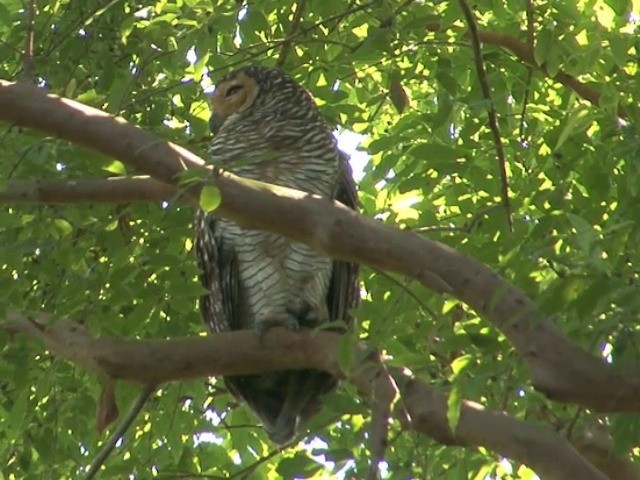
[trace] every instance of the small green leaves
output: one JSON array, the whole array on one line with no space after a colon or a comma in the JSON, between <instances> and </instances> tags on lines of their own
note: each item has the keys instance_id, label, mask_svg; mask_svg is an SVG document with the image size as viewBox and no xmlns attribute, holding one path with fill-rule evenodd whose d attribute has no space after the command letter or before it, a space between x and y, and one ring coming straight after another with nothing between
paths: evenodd
<instances>
[{"instance_id":1,"label":"small green leaves","mask_svg":"<svg viewBox=\"0 0 640 480\"><path fill-rule=\"evenodd\" d=\"M321 465L305 453L300 452L294 456L285 458L280 461L276 470L280 477L281 478L310 478L321 469Z\"/></svg>"}]
</instances>

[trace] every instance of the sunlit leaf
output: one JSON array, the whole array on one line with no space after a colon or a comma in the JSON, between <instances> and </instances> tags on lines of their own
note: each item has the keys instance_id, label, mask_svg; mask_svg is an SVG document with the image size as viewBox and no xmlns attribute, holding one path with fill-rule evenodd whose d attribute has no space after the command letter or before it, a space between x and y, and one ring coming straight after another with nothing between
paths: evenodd
<instances>
[{"instance_id":1,"label":"sunlit leaf","mask_svg":"<svg viewBox=\"0 0 640 480\"><path fill-rule=\"evenodd\" d=\"M221 199L220 193L219 189L210 185L206 185L202 187L200 194L199 204L202 209L206 212L210 212L214 210L219 206Z\"/></svg>"},{"instance_id":2,"label":"sunlit leaf","mask_svg":"<svg viewBox=\"0 0 640 480\"><path fill-rule=\"evenodd\" d=\"M454 384L452 388L449 393L447 400L447 417L449 428L454 432L456 430L460 416L462 402L462 398L461 393L459 388Z\"/></svg>"}]
</instances>

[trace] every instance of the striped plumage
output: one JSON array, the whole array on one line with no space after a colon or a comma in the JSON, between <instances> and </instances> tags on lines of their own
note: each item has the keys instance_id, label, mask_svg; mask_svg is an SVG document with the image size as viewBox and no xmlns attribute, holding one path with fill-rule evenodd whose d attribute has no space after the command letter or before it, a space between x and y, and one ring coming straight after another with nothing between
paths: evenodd
<instances>
[{"instance_id":1,"label":"striped plumage","mask_svg":"<svg viewBox=\"0 0 640 480\"><path fill-rule=\"evenodd\" d=\"M245 229L232 222L199 212L196 218L196 250L202 273L201 280L208 293L200 299L202 317L211 332L241 329L254 329L259 333L276 324L295 330L299 326L315 327L322 322L338 320L350 321L347 311L358 302L357 265L335 261L303 245L270 233ZM261 67L248 67L233 72L222 79L213 95L212 129L217 132L209 150L214 164L245 177L294 188L338 200L351 208L357 208L355 188L346 158L337 148L335 141L310 95L281 70ZM259 417L272 440L281 445L296 435L297 427L319 409L318 397L335 387L335 379L321 371L297 370L257 375L226 377L225 381L231 392L246 402Z\"/></svg>"}]
</instances>

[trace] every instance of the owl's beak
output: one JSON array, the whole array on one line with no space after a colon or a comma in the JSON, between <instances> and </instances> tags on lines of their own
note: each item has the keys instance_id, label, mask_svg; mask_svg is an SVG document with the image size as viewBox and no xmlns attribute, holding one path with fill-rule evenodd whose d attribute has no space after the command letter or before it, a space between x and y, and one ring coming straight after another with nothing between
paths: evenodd
<instances>
[{"instance_id":1,"label":"owl's beak","mask_svg":"<svg viewBox=\"0 0 640 480\"><path fill-rule=\"evenodd\" d=\"M210 118L209 123L210 129L213 134L217 134L221 127L224 122L224 119L214 113L213 113Z\"/></svg>"}]
</instances>

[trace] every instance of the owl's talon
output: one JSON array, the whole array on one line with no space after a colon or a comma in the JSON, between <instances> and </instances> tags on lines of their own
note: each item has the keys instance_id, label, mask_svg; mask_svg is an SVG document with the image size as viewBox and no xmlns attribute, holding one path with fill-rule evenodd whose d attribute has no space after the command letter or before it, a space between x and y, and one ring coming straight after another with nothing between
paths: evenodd
<instances>
[{"instance_id":1,"label":"owl's talon","mask_svg":"<svg viewBox=\"0 0 640 480\"><path fill-rule=\"evenodd\" d=\"M328 320L328 313L322 311L321 307L314 308L310 303L302 299L298 299L286 308L287 312L297 319L298 325L310 328L315 328L322 322Z\"/></svg>"},{"instance_id":2,"label":"owl's talon","mask_svg":"<svg viewBox=\"0 0 640 480\"><path fill-rule=\"evenodd\" d=\"M292 331L297 331L300 327L298 320L292 315L281 315L279 316L269 316L256 321L255 328L257 334L261 338L266 332L266 331L274 327L280 326Z\"/></svg>"},{"instance_id":3,"label":"owl's talon","mask_svg":"<svg viewBox=\"0 0 640 480\"><path fill-rule=\"evenodd\" d=\"M300 326L299 321L294 317L290 317L289 319L283 326L288 329L292 331L296 331L299 330Z\"/></svg>"}]
</instances>

